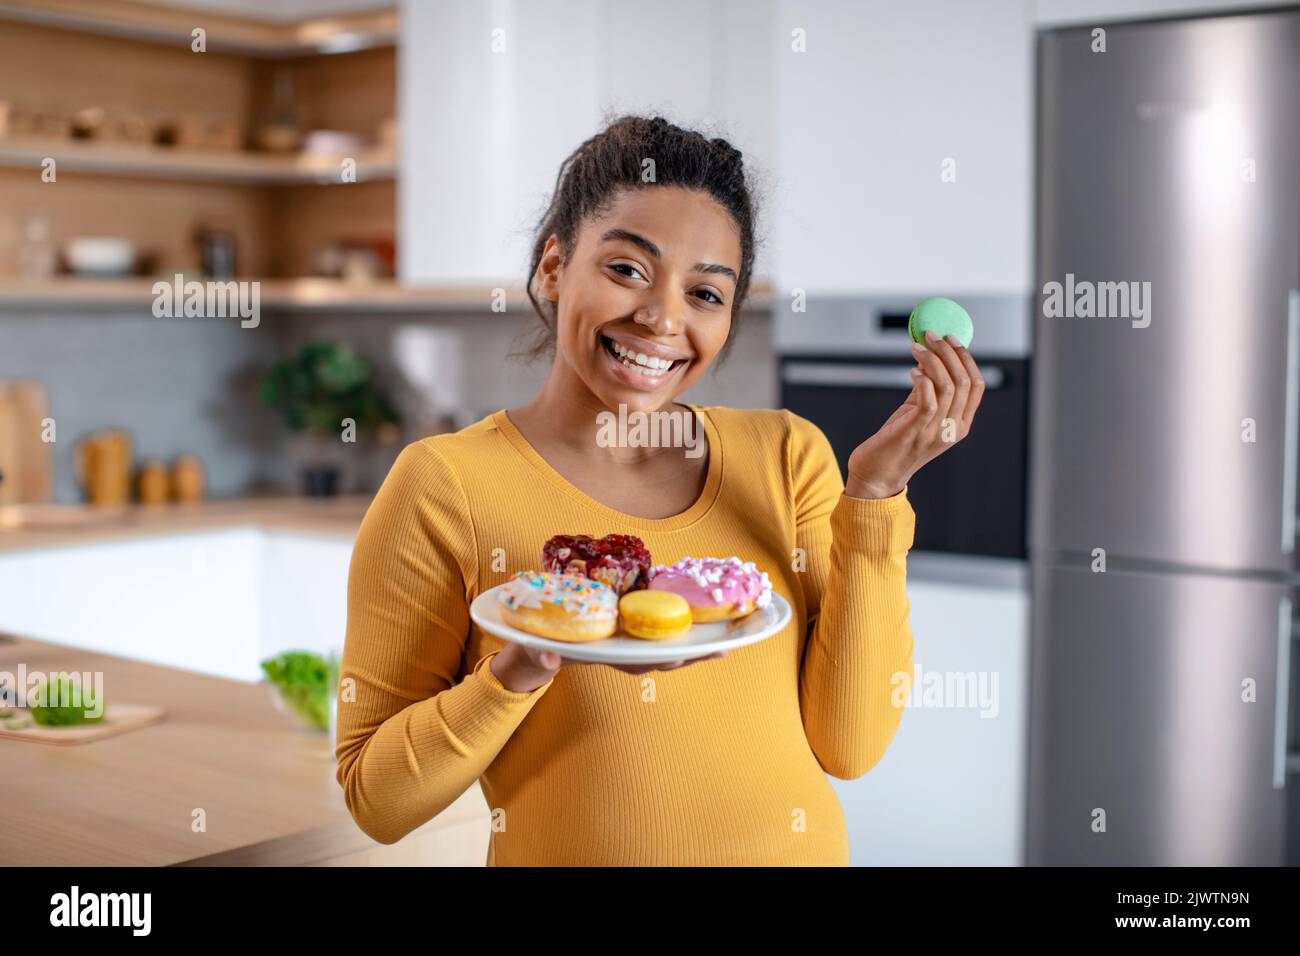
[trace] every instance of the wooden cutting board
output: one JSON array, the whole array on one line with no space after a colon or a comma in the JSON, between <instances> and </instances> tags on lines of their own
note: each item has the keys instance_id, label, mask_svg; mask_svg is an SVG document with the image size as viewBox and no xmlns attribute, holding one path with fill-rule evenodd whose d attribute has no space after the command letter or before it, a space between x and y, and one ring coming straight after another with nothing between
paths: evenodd
<instances>
[{"instance_id":1,"label":"wooden cutting board","mask_svg":"<svg viewBox=\"0 0 1300 956\"><path fill-rule=\"evenodd\" d=\"M48 415L48 403L44 387L36 381L9 380L0 382L0 504L9 504L50 501L52 491L51 443L43 441L43 421Z\"/></svg>"},{"instance_id":2,"label":"wooden cutting board","mask_svg":"<svg viewBox=\"0 0 1300 956\"><path fill-rule=\"evenodd\" d=\"M7 728L4 720L0 720L0 739L20 739L59 745L83 744L130 731L155 723L163 717L163 709L157 706L117 703L107 706L102 720L89 724L59 727L45 727L32 722L25 728L16 730ZM13 710L13 714L31 720L25 710Z\"/></svg>"}]
</instances>

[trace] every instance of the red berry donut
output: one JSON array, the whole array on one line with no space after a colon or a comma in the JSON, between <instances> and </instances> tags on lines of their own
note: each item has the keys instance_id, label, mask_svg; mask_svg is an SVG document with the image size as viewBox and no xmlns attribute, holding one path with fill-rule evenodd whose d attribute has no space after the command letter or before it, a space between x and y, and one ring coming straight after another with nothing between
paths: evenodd
<instances>
[{"instance_id":1,"label":"red berry donut","mask_svg":"<svg viewBox=\"0 0 1300 956\"><path fill-rule=\"evenodd\" d=\"M604 583L619 595L646 587L650 566L650 554L641 539L632 535L611 534L599 539L584 534L574 535L556 535L547 541L542 550L542 569L547 572L583 576Z\"/></svg>"}]
</instances>

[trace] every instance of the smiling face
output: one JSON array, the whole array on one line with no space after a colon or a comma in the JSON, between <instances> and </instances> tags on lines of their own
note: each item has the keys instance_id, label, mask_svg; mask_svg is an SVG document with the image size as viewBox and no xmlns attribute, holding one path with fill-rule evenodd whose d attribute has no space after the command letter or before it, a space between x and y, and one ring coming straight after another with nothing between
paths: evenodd
<instances>
[{"instance_id":1,"label":"smiling face","mask_svg":"<svg viewBox=\"0 0 1300 956\"><path fill-rule=\"evenodd\" d=\"M553 372L574 388L583 387L608 409L625 404L630 412L662 409L701 377L728 339L741 256L739 233L727 209L706 193L680 187L654 186L622 191L602 215L588 219L579 228L569 260L563 263L558 238L550 237L537 268L537 295L557 304L556 363Z\"/></svg>"}]
</instances>

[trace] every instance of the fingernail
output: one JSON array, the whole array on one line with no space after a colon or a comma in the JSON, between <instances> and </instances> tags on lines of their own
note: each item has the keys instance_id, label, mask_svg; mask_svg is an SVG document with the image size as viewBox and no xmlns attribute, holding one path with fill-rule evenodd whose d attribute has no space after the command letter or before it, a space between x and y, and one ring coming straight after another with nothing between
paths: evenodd
<instances>
[{"instance_id":1,"label":"fingernail","mask_svg":"<svg viewBox=\"0 0 1300 956\"><path fill-rule=\"evenodd\" d=\"M947 335L946 340L955 348L959 348L963 347L961 343L955 335Z\"/></svg>"},{"instance_id":2,"label":"fingernail","mask_svg":"<svg viewBox=\"0 0 1300 956\"><path fill-rule=\"evenodd\" d=\"M913 343L912 348L913 355L920 357L925 353L926 349L921 343Z\"/></svg>"},{"instance_id":3,"label":"fingernail","mask_svg":"<svg viewBox=\"0 0 1300 956\"><path fill-rule=\"evenodd\" d=\"M915 376L922 374L919 368L915 367L911 369L911 374Z\"/></svg>"},{"instance_id":4,"label":"fingernail","mask_svg":"<svg viewBox=\"0 0 1300 956\"><path fill-rule=\"evenodd\" d=\"M931 329L926 331L926 337L929 341L933 342L937 342L941 339L938 333Z\"/></svg>"}]
</instances>

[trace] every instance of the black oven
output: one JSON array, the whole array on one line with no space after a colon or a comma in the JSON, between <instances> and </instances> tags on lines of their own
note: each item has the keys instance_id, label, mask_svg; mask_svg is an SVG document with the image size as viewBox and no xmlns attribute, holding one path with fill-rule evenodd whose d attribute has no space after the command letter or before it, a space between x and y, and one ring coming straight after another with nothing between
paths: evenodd
<instances>
[{"instance_id":1,"label":"black oven","mask_svg":"<svg viewBox=\"0 0 1300 956\"><path fill-rule=\"evenodd\" d=\"M972 350L987 386L970 435L920 469L908 484L908 496L917 515L914 550L1021 559L1026 557L1029 373L1028 335L1029 301L1013 297L953 296L971 312L976 330ZM906 328L911 303L924 295L899 300L843 299L810 301L807 312L777 319L782 405L820 426L834 448L843 476L851 450L877 430L906 397L912 386L909 370L915 365ZM837 347L825 347L833 338Z\"/></svg>"}]
</instances>

